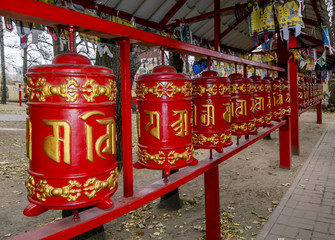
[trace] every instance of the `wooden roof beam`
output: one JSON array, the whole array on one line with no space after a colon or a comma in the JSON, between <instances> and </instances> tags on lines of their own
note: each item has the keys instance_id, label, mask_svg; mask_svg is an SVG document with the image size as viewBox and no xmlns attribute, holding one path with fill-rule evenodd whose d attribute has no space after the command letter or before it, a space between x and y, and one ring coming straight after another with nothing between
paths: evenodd
<instances>
[{"instance_id":1,"label":"wooden roof beam","mask_svg":"<svg viewBox=\"0 0 335 240\"><path fill-rule=\"evenodd\" d=\"M305 25L306 24L310 26L317 27L319 26L320 22L317 22L313 20L309 19L303 17L303 21Z\"/></svg>"},{"instance_id":2,"label":"wooden roof beam","mask_svg":"<svg viewBox=\"0 0 335 240\"><path fill-rule=\"evenodd\" d=\"M180 0L175 3L175 4L167 13L163 18L158 25L158 30L163 30L168 21L172 18L181 7L185 4L187 0Z\"/></svg>"},{"instance_id":3,"label":"wooden roof beam","mask_svg":"<svg viewBox=\"0 0 335 240\"><path fill-rule=\"evenodd\" d=\"M322 21L320 13L318 9L317 4L315 0L310 0L310 2L317 18L317 22L322 23Z\"/></svg>"},{"instance_id":4,"label":"wooden roof beam","mask_svg":"<svg viewBox=\"0 0 335 240\"><path fill-rule=\"evenodd\" d=\"M225 36L232 30L236 27L252 13L250 12L246 14L238 19L230 26L223 32L220 35L220 39L221 39Z\"/></svg>"},{"instance_id":5,"label":"wooden roof beam","mask_svg":"<svg viewBox=\"0 0 335 240\"><path fill-rule=\"evenodd\" d=\"M323 44L323 41L320 40L305 34L300 34L299 37L308 41L318 46L323 46L324 42Z\"/></svg>"},{"instance_id":6,"label":"wooden roof beam","mask_svg":"<svg viewBox=\"0 0 335 240\"><path fill-rule=\"evenodd\" d=\"M119 11L113 8L100 4L98 4L92 0L72 0L73 3L76 4L83 6L85 8L87 8L100 11L100 12L115 16L117 16L123 19L130 21L134 18L135 22L141 25L149 27L158 30L158 23L134 16L128 13L123 11Z\"/></svg>"},{"instance_id":7,"label":"wooden roof beam","mask_svg":"<svg viewBox=\"0 0 335 240\"><path fill-rule=\"evenodd\" d=\"M227 13L235 11L235 6L230 6L232 7L228 7L220 9L216 11L215 10L210 12L193 17L186 19L181 20L185 23L189 23L201 21L208 18L213 17L216 12L219 12L217 13L222 14ZM166 26L170 27L173 27L179 23L173 23ZM245 7L246 4L241 4L241 7Z\"/></svg>"}]
</instances>

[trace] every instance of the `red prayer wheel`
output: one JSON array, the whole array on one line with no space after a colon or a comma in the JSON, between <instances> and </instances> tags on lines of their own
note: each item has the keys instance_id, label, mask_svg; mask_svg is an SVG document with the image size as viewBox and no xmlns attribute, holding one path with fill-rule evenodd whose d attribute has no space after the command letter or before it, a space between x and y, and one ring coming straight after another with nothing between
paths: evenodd
<instances>
[{"instance_id":1,"label":"red prayer wheel","mask_svg":"<svg viewBox=\"0 0 335 240\"><path fill-rule=\"evenodd\" d=\"M217 71L207 71L202 73L201 77L193 81L193 137L193 143L195 148L214 149L221 153L224 147L232 145L230 125L231 120L230 105L230 83L229 78L219 77Z\"/></svg>"},{"instance_id":2,"label":"red prayer wheel","mask_svg":"<svg viewBox=\"0 0 335 240\"><path fill-rule=\"evenodd\" d=\"M254 111L255 123L257 128L262 127L271 126L271 84L269 80L263 79L259 76L252 76L251 79L253 80L254 86Z\"/></svg>"},{"instance_id":3,"label":"red prayer wheel","mask_svg":"<svg viewBox=\"0 0 335 240\"><path fill-rule=\"evenodd\" d=\"M165 172L165 176L169 175L171 170L176 169L192 164L196 164L197 160L193 158L193 154L194 150L192 142L192 86L190 76L179 73L171 66L158 66L153 69L153 74L141 75L137 81L137 86L136 91L138 107L137 118L138 144L138 162L133 166L139 168L143 167L151 169L162 170Z\"/></svg>"},{"instance_id":4,"label":"red prayer wheel","mask_svg":"<svg viewBox=\"0 0 335 240\"><path fill-rule=\"evenodd\" d=\"M277 78L278 79L273 79L269 77L265 78L268 79L272 79L270 80L271 84L271 110L272 120L275 121L281 121L282 114L283 96L281 92L281 80Z\"/></svg>"},{"instance_id":5,"label":"red prayer wheel","mask_svg":"<svg viewBox=\"0 0 335 240\"><path fill-rule=\"evenodd\" d=\"M307 79L304 84L304 94L305 92L304 101L304 107L307 108L310 104L310 97L309 84L309 80Z\"/></svg>"},{"instance_id":6,"label":"red prayer wheel","mask_svg":"<svg viewBox=\"0 0 335 240\"><path fill-rule=\"evenodd\" d=\"M277 79L281 81L281 93L283 98L282 109L282 117L289 116L291 115L291 106L290 101L291 103L290 90L290 84L288 80L287 79L279 78Z\"/></svg>"},{"instance_id":7,"label":"red prayer wheel","mask_svg":"<svg viewBox=\"0 0 335 240\"><path fill-rule=\"evenodd\" d=\"M298 84L298 97L299 109L303 109L304 107L304 101L305 93L304 80L301 78L300 77Z\"/></svg>"},{"instance_id":8,"label":"red prayer wheel","mask_svg":"<svg viewBox=\"0 0 335 240\"><path fill-rule=\"evenodd\" d=\"M112 204L110 197L117 189L118 174L116 156L115 104L116 94L116 88L115 77L110 69L103 67L92 66L88 58L75 54L63 54L55 57L51 65L34 66L27 72L27 84L25 91L28 97L27 142L27 156L30 160L29 177L25 184L28 191L28 200L32 203L23 211L26 216L35 216L49 209L71 209L94 205L101 208L109 208Z\"/></svg>"},{"instance_id":9,"label":"red prayer wheel","mask_svg":"<svg viewBox=\"0 0 335 240\"><path fill-rule=\"evenodd\" d=\"M232 117L231 122L231 129L232 135L236 135L239 137L243 135L257 134L254 115L254 101L253 96L254 88L253 81L249 78L245 78L240 74L230 74L229 78L231 82L231 113Z\"/></svg>"}]
</instances>

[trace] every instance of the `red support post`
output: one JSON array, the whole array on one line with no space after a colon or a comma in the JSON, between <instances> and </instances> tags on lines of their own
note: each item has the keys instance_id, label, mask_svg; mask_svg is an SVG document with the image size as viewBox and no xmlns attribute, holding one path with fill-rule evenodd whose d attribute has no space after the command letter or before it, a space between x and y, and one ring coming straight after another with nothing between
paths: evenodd
<instances>
[{"instance_id":1,"label":"red support post","mask_svg":"<svg viewBox=\"0 0 335 240\"><path fill-rule=\"evenodd\" d=\"M75 31L73 26L71 26L71 28L70 26L68 30L69 32L69 49L71 53L74 53L75 51Z\"/></svg>"},{"instance_id":2,"label":"red support post","mask_svg":"<svg viewBox=\"0 0 335 240\"><path fill-rule=\"evenodd\" d=\"M214 19L214 47L216 51L220 51L220 36L221 28L220 19L220 15L218 11L220 8L220 0L214 0L214 12L215 10Z\"/></svg>"},{"instance_id":3,"label":"red support post","mask_svg":"<svg viewBox=\"0 0 335 240\"><path fill-rule=\"evenodd\" d=\"M288 59L287 60L288 79L290 83L291 108L291 127L292 153L295 155L299 155L300 148L299 145L299 119L298 86L298 68L297 64L294 63ZM289 40L289 49L297 47L297 41L296 37L293 36L295 35L290 35Z\"/></svg>"},{"instance_id":4,"label":"red support post","mask_svg":"<svg viewBox=\"0 0 335 240\"><path fill-rule=\"evenodd\" d=\"M279 152L280 162L280 167L290 169L291 167L292 152L291 151L291 121L290 117L287 117L287 121L285 125L281 126L279 129L279 148L280 154Z\"/></svg>"},{"instance_id":5,"label":"red support post","mask_svg":"<svg viewBox=\"0 0 335 240\"><path fill-rule=\"evenodd\" d=\"M220 240L220 207L219 184L219 175L218 166L216 166L204 173L205 191L205 201L206 223L206 238L213 240Z\"/></svg>"},{"instance_id":6,"label":"red support post","mask_svg":"<svg viewBox=\"0 0 335 240\"><path fill-rule=\"evenodd\" d=\"M121 90L122 114L122 140L123 162L123 173L124 195L125 197L129 197L133 196L133 177L132 154L132 133L131 110L131 90L130 67L130 43L129 39L119 39L120 56Z\"/></svg>"},{"instance_id":7,"label":"red support post","mask_svg":"<svg viewBox=\"0 0 335 240\"><path fill-rule=\"evenodd\" d=\"M21 84L17 85L19 86L19 106L22 106L22 95Z\"/></svg>"},{"instance_id":8,"label":"red support post","mask_svg":"<svg viewBox=\"0 0 335 240\"><path fill-rule=\"evenodd\" d=\"M320 124L322 123L322 101L320 101L317 105L317 123Z\"/></svg>"}]
</instances>

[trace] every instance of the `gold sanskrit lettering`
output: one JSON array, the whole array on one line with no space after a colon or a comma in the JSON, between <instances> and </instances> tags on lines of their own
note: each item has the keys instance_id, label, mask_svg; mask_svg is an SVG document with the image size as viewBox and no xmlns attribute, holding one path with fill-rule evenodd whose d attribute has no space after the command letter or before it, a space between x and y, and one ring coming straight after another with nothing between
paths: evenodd
<instances>
[{"instance_id":1,"label":"gold sanskrit lettering","mask_svg":"<svg viewBox=\"0 0 335 240\"><path fill-rule=\"evenodd\" d=\"M210 124L215 125L215 119L214 106L210 104L208 105L202 105L200 106L206 109L204 110L202 110L201 113L200 120L203 126L209 126Z\"/></svg>"},{"instance_id":2,"label":"gold sanskrit lettering","mask_svg":"<svg viewBox=\"0 0 335 240\"><path fill-rule=\"evenodd\" d=\"M105 153L110 155L116 153L116 133L115 120L112 118L107 118L103 119L99 119L95 120L101 125L106 127L106 134L103 135L98 138L95 144L95 149L98 156L103 159L107 159L100 152ZM86 144L86 156L88 161L93 162L93 127L86 123L85 122ZM86 121L89 117L97 115L104 116L106 115L102 112L98 111L92 111L82 114L80 118L85 121ZM102 145L105 141L106 145L102 151L101 150Z\"/></svg>"},{"instance_id":3,"label":"gold sanskrit lettering","mask_svg":"<svg viewBox=\"0 0 335 240\"><path fill-rule=\"evenodd\" d=\"M27 118L26 121L26 155L29 160L32 160L32 126L30 118Z\"/></svg>"},{"instance_id":4,"label":"gold sanskrit lettering","mask_svg":"<svg viewBox=\"0 0 335 240\"><path fill-rule=\"evenodd\" d=\"M44 151L47 156L52 160L58 163L60 163L61 157L60 150L61 146L60 146L62 141L63 145L63 162L69 165L71 164L70 155L71 128L70 124L65 121L55 120L43 120L44 124L47 126L51 126L53 130L53 135L49 136L44 139L43 146ZM60 128L64 129L63 130L63 138L61 138L61 132Z\"/></svg>"},{"instance_id":5,"label":"gold sanskrit lettering","mask_svg":"<svg viewBox=\"0 0 335 240\"><path fill-rule=\"evenodd\" d=\"M258 110L264 111L264 108L265 102L263 97L255 97L256 101L255 108L255 110L259 111Z\"/></svg>"},{"instance_id":6,"label":"gold sanskrit lettering","mask_svg":"<svg viewBox=\"0 0 335 240\"><path fill-rule=\"evenodd\" d=\"M148 131L151 126L154 125L154 116L156 119L156 126L151 128L149 132L149 134L156 138L160 140L160 113L157 111L145 111L144 110L145 114L149 115L149 122L145 127L145 131Z\"/></svg>"},{"instance_id":7,"label":"gold sanskrit lettering","mask_svg":"<svg viewBox=\"0 0 335 240\"><path fill-rule=\"evenodd\" d=\"M183 137L188 136L189 132L188 119L188 114L187 110L173 110L174 115L172 116L175 116L179 114L179 119L170 125L173 129L177 133L176 136ZM177 132L178 130L180 132Z\"/></svg>"},{"instance_id":8,"label":"gold sanskrit lettering","mask_svg":"<svg viewBox=\"0 0 335 240\"><path fill-rule=\"evenodd\" d=\"M232 104L232 116L236 115L238 117L241 115L247 116L247 104L246 100L238 100L237 98L236 103L239 103L239 105L237 108L236 105L234 110L234 104Z\"/></svg>"}]
</instances>

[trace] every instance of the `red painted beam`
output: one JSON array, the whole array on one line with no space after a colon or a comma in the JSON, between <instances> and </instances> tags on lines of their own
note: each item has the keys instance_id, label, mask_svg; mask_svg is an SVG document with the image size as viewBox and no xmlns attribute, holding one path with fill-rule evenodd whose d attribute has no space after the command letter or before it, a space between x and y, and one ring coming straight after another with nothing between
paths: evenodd
<instances>
[{"instance_id":1,"label":"red painted beam","mask_svg":"<svg viewBox=\"0 0 335 240\"><path fill-rule=\"evenodd\" d=\"M290 117L287 117L287 123L283 126L279 128L279 149L280 163L280 167L291 169L292 159L291 136L291 121Z\"/></svg>"},{"instance_id":2,"label":"red painted beam","mask_svg":"<svg viewBox=\"0 0 335 240\"><path fill-rule=\"evenodd\" d=\"M213 159L202 159L197 165L184 168L178 172L169 176L167 183L162 179L139 189L135 191L133 196L128 198L120 197L113 200L113 206L109 209L100 209L95 207L80 213L80 218L77 222L72 220L72 216L50 223L13 237L10 239L12 240L43 239L52 239L56 240L61 239L67 239L71 238L96 227L119 217L141 206L150 202L180 186L203 174L234 155L250 146L270 133L285 125L287 121L283 120L281 123L274 122L272 128L265 128L258 131L258 135L251 135L248 140L240 139L239 145L233 144L232 146L225 148L224 153L218 153L213 155Z\"/></svg>"},{"instance_id":3,"label":"red painted beam","mask_svg":"<svg viewBox=\"0 0 335 240\"><path fill-rule=\"evenodd\" d=\"M14 19L41 24L54 27L64 27L73 26L77 31L109 39L120 37L125 37L138 43L144 42L146 44L150 46L164 46L168 50L174 50L178 49L179 52L185 53L196 56L205 56L229 62L237 62L243 64L252 65L256 67L261 68L284 72L285 69L280 68L237 57L208 49L168 38L138 29L126 26L91 16L81 13L33 0L18 0L14 1L0 1L0 15L14 18ZM17 8L18 5L22 7ZM62 16L67 16L66 18Z\"/></svg>"},{"instance_id":4,"label":"red painted beam","mask_svg":"<svg viewBox=\"0 0 335 240\"><path fill-rule=\"evenodd\" d=\"M224 37L232 30L236 27L244 20L249 16L251 12L248 13L238 19L230 26L223 32L220 35L220 39L222 39Z\"/></svg>"},{"instance_id":5,"label":"red painted beam","mask_svg":"<svg viewBox=\"0 0 335 240\"><path fill-rule=\"evenodd\" d=\"M158 25L158 30L163 30L168 21L174 16L181 7L185 4L187 0L178 0L175 5L171 8L163 18Z\"/></svg>"},{"instance_id":6,"label":"red painted beam","mask_svg":"<svg viewBox=\"0 0 335 240\"><path fill-rule=\"evenodd\" d=\"M310 2L317 18L317 22L322 23L322 19L320 13L318 9L317 4L315 0L310 0Z\"/></svg>"}]
</instances>

